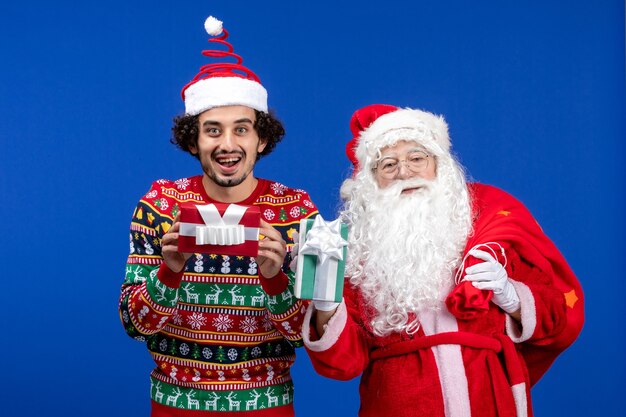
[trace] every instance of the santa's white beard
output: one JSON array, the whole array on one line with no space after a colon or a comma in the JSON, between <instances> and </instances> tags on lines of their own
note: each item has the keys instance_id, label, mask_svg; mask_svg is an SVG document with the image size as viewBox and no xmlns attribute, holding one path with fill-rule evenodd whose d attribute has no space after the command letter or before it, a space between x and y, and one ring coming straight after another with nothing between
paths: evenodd
<instances>
[{"instance_id":1,"label":"santa's white beard","mask_svg":"<svg viewBox=\"0 0 626 417\"><path fill-rule=\"evenodd\" d=\"M455 270L461 260L462 252L471 229L470 204L463 173L450 158L450 164L439 164L437 178L432 181L414 179L395 183L386 189L380 189L366 177L354 180L352 198L343 214L351 224L347 268L351 283L357 286L376 313L371 322L373 331L380 336L404 330L411 333L418 329L419 319L417 312L424 308L439 308L444 297L452 288ZM422 186L409 194L402 194L402 189Z\"/></svg>"}]
</instances>

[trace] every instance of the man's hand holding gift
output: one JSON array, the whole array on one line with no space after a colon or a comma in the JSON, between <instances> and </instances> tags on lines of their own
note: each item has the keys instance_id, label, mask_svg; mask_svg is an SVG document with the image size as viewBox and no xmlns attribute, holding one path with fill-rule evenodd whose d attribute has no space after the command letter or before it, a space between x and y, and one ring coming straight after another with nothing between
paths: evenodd
<instances>
[{"instance_id":1,"label":"man's hand holding gift","mask_svg":"<svg viewBox=\"0 0 626 417\"><path fill-rule=\"evenodd\" d=\"M172 224L167 233L164 234L161 241L161 246L162 256L164 261L170 270L177 273L183 270L184 267L187 260L191 257L192 253L184 253L179 251L178 245L180 226L180 212L174 219Z\"/></svg>"},{"instance_id":2,"label":"man's hand holding gift","mask_svg":"<svg viewBox=\"0 0 626 417\"><path fill-rule=\"evenodd\" d=\"M279 232L275 228L261 219L259 232L262 237L259 242L258 255L256 260L260 270L261 275L266 278L272 278L276 276L282 267L286 254L286 243Z\"/></svg>"}]
</instances>

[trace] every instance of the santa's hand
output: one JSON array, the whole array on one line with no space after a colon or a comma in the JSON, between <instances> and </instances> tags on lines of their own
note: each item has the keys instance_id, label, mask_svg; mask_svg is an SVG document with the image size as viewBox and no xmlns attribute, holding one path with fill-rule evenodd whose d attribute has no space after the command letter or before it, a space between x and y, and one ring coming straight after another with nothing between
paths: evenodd
<instances>
[{"instance_id":1,"label":"santa's hand","mask_svg":"<svg viewBox=\"0 0 626 417\"><path fill-rule=\"evenodd\" d=\"M291 259L292 259L289 265L290 270L295 273L296 273L297 267L297 256L299 249L299 233L295 230L292 235L292 238L295 243L292 247L290 254L291 254Z\"/></svg>"},{"instance_id":2,"label":"santa's hand","mask_svg":"<svg viewBox=\"0 0 626 417\"><path fill-rule=\"evenodd\" d=\"M472 282L473 287L483 290L489 290L493 291L493 296L492 301L507 313L511 314L520 310L520 299L511 282L504 267L490 254L484 251L478 250L473 250L468 253L473 257L486 261L467 268L465 271L466 275L464 279Z\"/></svg>"}]
</instances>

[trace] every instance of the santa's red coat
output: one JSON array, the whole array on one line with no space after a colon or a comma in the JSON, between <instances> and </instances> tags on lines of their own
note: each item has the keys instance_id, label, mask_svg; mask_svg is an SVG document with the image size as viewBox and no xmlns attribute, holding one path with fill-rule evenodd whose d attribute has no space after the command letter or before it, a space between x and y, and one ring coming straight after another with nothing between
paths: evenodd
<instances>
[{"instance_id":1,"label":"santa's red coat","mask_svg":"<svg viewBox=\"0 0 626 417\"><path fill-rule=\"evenodd\" d=\"M472 201L473 233L467 243L466 252L478 243L497 242L505 249L507 263L506 269L521 300L521 325L489 301L491 293L477 290L468 282L463 282L452 290L440 309L418 311L421 327L414 335L396 333L383 337L374 336L369 325L373 313L364 301L359 292L346 281L344 300L331 320L322 338L318 338L311 321L312 307L308 311L304 328L310 328L310 334L304 334L305 345L317 372L329 378L347 380L362 375L360 386L361 405L359 415L363 417L400 416L441 416L451 417L532 416L530 388L548 368L557 356L574 341L582 328L583 318L583 296L580 284L558 250L542 231L527 209L510 195L494 187L478 184L469 184Z\"/></svg>"}]
</instances>

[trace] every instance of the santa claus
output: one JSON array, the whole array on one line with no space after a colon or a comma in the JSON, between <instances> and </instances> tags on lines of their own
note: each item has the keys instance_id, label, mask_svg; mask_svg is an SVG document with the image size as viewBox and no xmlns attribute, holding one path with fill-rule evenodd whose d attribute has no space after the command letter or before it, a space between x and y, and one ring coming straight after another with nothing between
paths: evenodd
<instances>
[{"instance_id":1,"label":"santa claus","mask_svg":"<svg viewBox=\"0 0 626 417\"><path fill-rule=\"evenodd\" d=\"M531 416L530 388L559 354L575 340L583 324L582 292L578 281L553 243L547 238L525 207L511 196L494 187L467 182L462 168L452 155L447 125L443 118L424 111L372 104L355 112L351 121L352 138L346 151L355 168L354 175L343 183L341 192L346 204L341 216L350 226L344 298L340 304L315 299L307 311L303 338L317 373L336 379L350 379L361 375L359 416Z\"/></svg>"}]
</instances>

